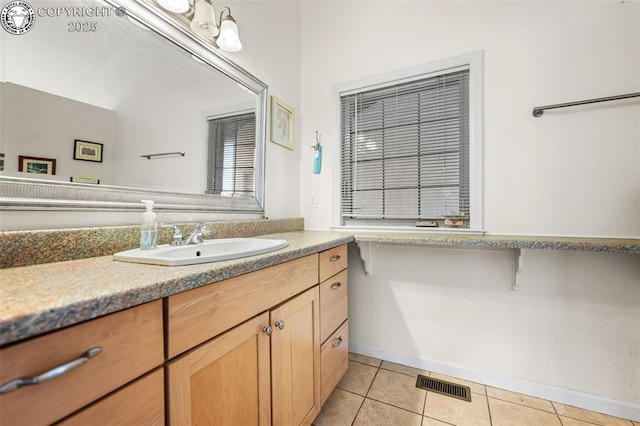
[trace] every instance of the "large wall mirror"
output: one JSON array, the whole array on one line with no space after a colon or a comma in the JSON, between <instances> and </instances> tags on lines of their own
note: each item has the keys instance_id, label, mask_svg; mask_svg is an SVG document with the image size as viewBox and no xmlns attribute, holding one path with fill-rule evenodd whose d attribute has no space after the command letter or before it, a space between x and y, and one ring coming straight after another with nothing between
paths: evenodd
<instances>
[{"instance_id":1,"label":"large wall mirror","mask_svg":"<svg viewBox=\"0 0 640 426\"><path fill-rule=\"evenodd\" d=\"M110 0L72 0L64 2L29 1L37 16L33 28L26 34L12 35L1 29L0 96L0 151L3 169L0 173L0 208L4 210L120 210L139 208L141 199L154 198L157 210L263 214L264 186L264 162L267 92L265 84L221 55L205 40L191 33L183 21L162 11L150 1ZM70 17L56 6L75 6L82 9L110 8L110 14L86 18ZM244 136L242 142L229 136L233 131Z\"/></svg>"}]
</instances>

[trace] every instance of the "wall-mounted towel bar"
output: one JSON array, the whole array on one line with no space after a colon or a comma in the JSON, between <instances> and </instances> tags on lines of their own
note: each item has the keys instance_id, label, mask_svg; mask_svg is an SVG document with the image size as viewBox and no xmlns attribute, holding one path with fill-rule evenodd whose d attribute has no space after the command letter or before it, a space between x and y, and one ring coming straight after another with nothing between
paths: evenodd
<instances>
[{"instance_id":1,"label":"wall-mounted towel bar","mask_svg":"<svg viewBox=\"0 0 640 426\"><path fill-rule=\"evenodd\" d=\"M532 112L534 117L539 117L543 115L544 110L574 106L608 101L618 100L636 97L640 97L640 92L635 92L637 93L632 93L621 95L599 98L580 101L558 104L545 106L535 107Z\"/></svg>"},{"instance_id":2,"label":"wall-mounted towel bar","mask_svg":"<svg viewBox=\"0 0 640 426\"><path fill-rule=\"evenodd\" d=\"M141 155L142 158L146 158L150 160L152 157L165 156L175 155L179 155L183 157L185 156L185 152L169 152L165 153L151 154Z\"/></svg>"}]
</instances>

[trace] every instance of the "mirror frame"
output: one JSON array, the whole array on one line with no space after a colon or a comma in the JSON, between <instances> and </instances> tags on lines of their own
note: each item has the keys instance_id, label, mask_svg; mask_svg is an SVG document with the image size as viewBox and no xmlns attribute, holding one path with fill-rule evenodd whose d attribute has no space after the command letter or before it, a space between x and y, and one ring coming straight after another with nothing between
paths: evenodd
<instances>
[{"instance_id":1,"label":"mirror frame","mask_svg":"<svg viewBox=\"0 0 640 426\"><path fill-rule=\"evenodd\" d=\"M267 115L268 87L254 76L219 53L208 40L191 32L188 26L177 18L164 13L146 0L104 0L112 6L125 9L127 15L143 23L155 32L177 45L256 94L256 143L255 166L255 197L234 197L211 195L182 193L148 189L61 182L27 178L0 176L0 210L13 211L53 210L58 211L129 211L142 209L140 199L151 199L155 201L154 210L174 212L183 212L257 214L264 216L266 131Z\"/></svg>"}]
</instances>

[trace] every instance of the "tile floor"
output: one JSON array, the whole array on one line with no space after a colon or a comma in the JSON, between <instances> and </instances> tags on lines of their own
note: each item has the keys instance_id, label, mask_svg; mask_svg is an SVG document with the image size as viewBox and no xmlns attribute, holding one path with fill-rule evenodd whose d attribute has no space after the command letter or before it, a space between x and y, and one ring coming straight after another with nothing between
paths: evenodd
<instances>
[{"instance_id":1,"label":"tile floor","mask_svg":"<svg viewBox=\"0 0 640 426\"><path fill-rule=\"evenodd\" d=\"M591 426L595 425L612 426L640 426L640 422L635 422L478 384L368 357L351 353L349 369L327 401L312 425L319 426L445 426L449 425L492 426ZM415 387L417 374L428 375L470 387L472 394L472 403L426 391Z\"/></svg>"}]
</instances>

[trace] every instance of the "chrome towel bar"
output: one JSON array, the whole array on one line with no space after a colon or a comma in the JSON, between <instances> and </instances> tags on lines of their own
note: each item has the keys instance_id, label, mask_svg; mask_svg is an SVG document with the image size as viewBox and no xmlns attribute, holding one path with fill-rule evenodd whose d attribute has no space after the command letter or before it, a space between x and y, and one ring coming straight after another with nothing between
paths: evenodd
<instances>
[{"instance_id":1,"label":"chrome towel bar","mask_svg":"<svg viewBox=\"0 0 640 426\"><path fill-rule=\"evenodd\" d=\"M632 93L621 95L579 101L566 103L535 107L532 112L534 117L539 117L543 115L544 110L574 106L608 101L618 100L636 97L640 97L640 92L635 92L637 93Z\"/></svg>"},{"instance_id":2,"label":"chrome towel bar","mask_svg":"<svg viewBox=\"0 0 640 426\"><path fill-rule=\"evenodd\" d=\"M146 158L150 160L153 157L164 156L175 155L179 155L183 157L185 156L185 152L169 152L165 153L151 154L141 155L142 158Z\"/></svg>"}]
</instances>

